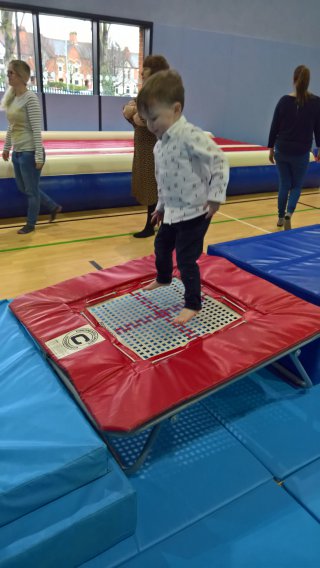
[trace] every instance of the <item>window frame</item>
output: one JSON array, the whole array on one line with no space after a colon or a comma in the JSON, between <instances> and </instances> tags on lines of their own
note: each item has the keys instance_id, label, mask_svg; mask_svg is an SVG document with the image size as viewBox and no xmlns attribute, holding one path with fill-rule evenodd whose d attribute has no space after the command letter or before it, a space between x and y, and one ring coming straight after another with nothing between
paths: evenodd
<instances>
[{"instance_id":1,"label":"window frame","mask_svg":"<svg viewBox=\"0 0 320 568\"><path fill-rule=\"evenodd\" d=\"M42 100L43 120L44 130L47 130L46 93L44 92L43 75L41 52L41 45L39 15L48 15L75 18L91 21L92 25L92 61L93 89L92 96L99 96L98 110L99 116L99 130L101 130L102 121L101 110L102 112L101 97L107 95L101 95L99 76L100 78L99 22L107 22L113 24L137 26L144 31L144 49L143 58L152 53L153 35L153 22L148 21L114 17L103 14L95 14L66 10L58 10L51 8L44 8L37 6L21 4L13 4L9 2L3 2L0 0L0 9L4 9L16 12L22 12L31 13L32 16L34 37L35 72L37 83L37 91Z\"/></svg>"}]
</instances>

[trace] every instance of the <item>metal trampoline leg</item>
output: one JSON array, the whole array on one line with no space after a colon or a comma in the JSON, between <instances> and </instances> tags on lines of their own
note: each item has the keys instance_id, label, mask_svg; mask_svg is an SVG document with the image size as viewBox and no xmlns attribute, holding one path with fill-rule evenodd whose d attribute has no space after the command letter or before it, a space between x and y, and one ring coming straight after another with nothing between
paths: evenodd
<instances>
[{"instance_id":1,"label":"metal trampoline leg","mask_svg":"<svg viewBox=\"0 0 320 568\"><path fill-rule=\"evenodd\" d=\"M297 349L297 350L288 354L289 357L298 372L298 375L289 370L281 363L277 361L273 362L272 366L283 374L283 376L296 385L306 388L309 388L313 386L313 384L306 370L299 359L301 353L301 349Z\"/></svg>"},{"instance_id":2,"label":"metal trampoline leg","mask_svg":"<svg viewBox=\"0 0 320 568\"><path fill-rule=\"evenodd\" d=\"M155 441L160 429L162 422L153 427L144 445L142 450L137 458L132 465L129 466L124 463L119 452L115 449L109 437L104 434L103 433L103 437L107 444L113 456L116 460L124 472L129 475L133 474L142 466L146 459Z\"/></svg>"},{"instance_id":3,"label":"metal trampoline leg","mask_svg":"<svg viewBox=\"0 0 320 568\"><path fill-rule=\"evenodd\" d=\"M294 352L290 353L289 356L291 360L300 374L304 382L304 387L309 388L313 386L313 384L307 372L301 362L299 358L301 352L300 348Z\"/></svg>"}]
</instances>

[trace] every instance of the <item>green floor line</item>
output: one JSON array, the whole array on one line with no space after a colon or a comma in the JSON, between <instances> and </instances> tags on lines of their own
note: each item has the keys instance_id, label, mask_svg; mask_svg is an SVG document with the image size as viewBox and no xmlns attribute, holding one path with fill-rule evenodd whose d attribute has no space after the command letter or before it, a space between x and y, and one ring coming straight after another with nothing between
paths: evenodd
<instances>
[{"instance_id":1,"label":"green floor line","mask_svg":"<svg viewBox=\"0 0 320 568\"><path fill-rule=\"evenodd\" d=\"M80 239L76 239L67 241L59 241L51 243L46 243L21 247L17 247L8 249L0 249L0 253L6 252L19 251L30 249L41 248L46 247L63 245L68 244L81 243L96 240L115 238L119 237L128 236L132 235L134 233L125 233L127 234L107 235L99 236Z\"/></svg>"},{"instance_id":2,"label":"green floor line","mask_svg":"<svg viewBox=\"0 0 320 568\"><path fill-rule=\"evenodd\" d=\"M126 233L124 234L106 235L77 239L66 241L60 241L56 242L39 244L19 247L15 247L6 249L0 249L0 253L19 251L54 246L87 242L98 240L106 239L117 238L128 236L132 236L134 233ZM213 225L227 223L231 223L255 219L259 219L267 217L273 217L276 215L273 213L271 214L267 214L256 216L251 216L240 218L229 218L217 221L214 221L209 224ZM308 212L313 210L313 208L310 208L296 211L296 213Z\"/></svg>"},{"instance_id":3,"label":"green floor line","mask_svg":"<svg viewBox=\"0 0 320 568\"><path fill-rule=\"evenodd\" d=\"M239 220L245 220L261 218L266 217L273 217L277 218L277 212L275 213L271 213L258 216L250 216L242 218L236 219ZM296 210L295 213L296 214L304 212L312 211L315 209L311 206L306 209L304 209Z\"/></svg>"}]
</instances>

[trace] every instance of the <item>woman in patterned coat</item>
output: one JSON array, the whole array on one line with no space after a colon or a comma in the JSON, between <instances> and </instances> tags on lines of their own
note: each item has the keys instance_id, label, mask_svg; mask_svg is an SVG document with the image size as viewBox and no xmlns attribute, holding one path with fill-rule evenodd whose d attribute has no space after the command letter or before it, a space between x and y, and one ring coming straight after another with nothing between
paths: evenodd
<instances>
[{"instance_id":1,"label":"woman in patterned coat","mask_svg":"<svg viewBox=\"0 0 320 568\"><path fill-rule=\"evenodd\" d=\"M154 134L149 131L145 122L138 116L136 105L136 101L132 100L123 108L123 116L134 126L134 152L132 174L132 194L140 204L147 206L147 217L146 224L143 230L132 235L137 238L146 238L154 235L154 228L151 223L151 217L157 202L157 185L155 177L153 149L157 140ZM143 82L151 75L159 71L169 69L169 64L163 56L159 55L150 55L145 58L143 63L142 78Z\"/></svg>"}]
</instances>

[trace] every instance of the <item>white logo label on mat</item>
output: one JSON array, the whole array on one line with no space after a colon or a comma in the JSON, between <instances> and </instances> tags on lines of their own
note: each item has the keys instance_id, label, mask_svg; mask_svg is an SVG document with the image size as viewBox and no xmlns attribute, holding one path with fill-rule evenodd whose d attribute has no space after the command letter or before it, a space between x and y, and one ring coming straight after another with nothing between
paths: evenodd
<instances>
[{"instance_id":1,"label":"white logo label on mat","mask_svg":"<svg viewBox=\"0 0 320 568\"><path fill-rule=\"evenodd\" d=\"M59 359L63 358L73 353L74 353L105 340L105 338L98 333L94 328L87 324L86 326L75 329L48 341L46 344L47 348Z\"/></svg>"}]
</instances>

